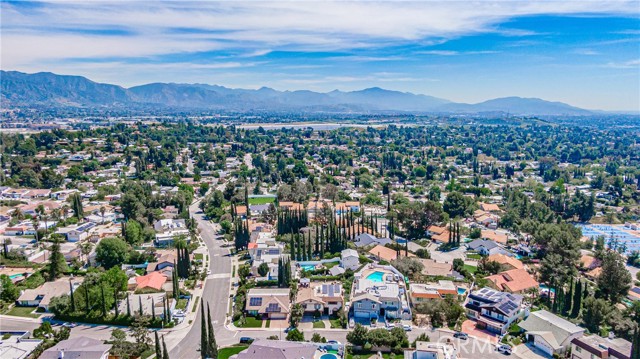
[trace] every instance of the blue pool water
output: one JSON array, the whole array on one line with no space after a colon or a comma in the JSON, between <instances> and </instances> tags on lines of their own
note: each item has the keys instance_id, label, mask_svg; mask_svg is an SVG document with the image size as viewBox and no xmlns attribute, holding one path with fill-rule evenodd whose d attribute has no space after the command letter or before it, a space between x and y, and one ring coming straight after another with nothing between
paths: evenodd
<instances>
[{"instance_id":1,"label":"blue pool water","mask_svg":"<svg viewBox=\"0 0 640 359\"><path fill-rule=\"evenodd\" d=\"M457 289L458 295L463 295L465 294L467 290L465 288L459 287Z\"/></svg>"},{"instance_id":2,"label":"blue pool water","mask_svg":"<svg viewBox=\"0 0 640 359\"><path fill-rule=\"evenodd\" d=\"M544 284L540 284L539 287L543 290L548 290L548 287ZM555 294L555 288L554 290L552 287L551 292Z\"/></svg>"},{"instance_id":3,"label":"blue pool water","mask_svg":"<svg viewBox=\"0 0 640 359\"><path fill-rule=\"evenodd\" d=\"M311 271L315 270L315 265L301 265L301 269L304 271Z\"/></svg>"},{"instance_id":4,"label":"blue pool water","mask_svg":"<svg viewBox=\"0 0 640 359\"><path fill-rule=\"evenodd\" d=\"M328 353L327 354L323 354L320 358L321 359L335 359L339 358L334 354Z\"/></svg>"},{"instance_id":5,"label":"blue pool water","mask_svg":"<svg viewBox=\"0 0 640 359\"><path fill-rule=\"evenodd\" d=\"M366 279L367 279L373 282L383 282L384 272L376 271L367 276Z\"/></svg>"}]
</instances>

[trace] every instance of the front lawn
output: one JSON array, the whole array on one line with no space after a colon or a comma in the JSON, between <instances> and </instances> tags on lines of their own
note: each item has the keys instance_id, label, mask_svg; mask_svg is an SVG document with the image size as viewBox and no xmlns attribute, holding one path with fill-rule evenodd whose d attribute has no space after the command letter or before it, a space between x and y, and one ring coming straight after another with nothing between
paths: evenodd
<instances>
[{"instance_id":1,"label":"front lawn","mask_svg":"<svg viewBox=\"0 0 640 359\"><path fill-rule=\"evenodd\" d=\"M262 326L262 320L258 319L254 317L246 317L243 324L242 322L241 324L242 318L233 323L236 327L247 328L261 328Z\"/></svg>"},{"instance_id":2,"label":"front lawn","mask_svg":"<svg viewBox=\"0 0 640 359\"><path fill-rule=\"evenodd\" d=\"M6 313L5 312L6 315L23 317L32 318L39 318L41 314L32 314L32 312L34 312L36 308L32 307L22 307L14 306L13 308Z\"/></svg>"},{"instance_id":3,"label":"front lawn","mask_svg":"<svg viewBox=\"0 0 640 359\"><path fill-rule=\"evenodd\" d=\"M477 270L477 268L478 267L465 264L464 267L470 274L475 274Z\"/></svg>"},{"instance_id":4,"label":"front lawn","mask_svg":"<svg viewBox=\"0 0 640 359\"><path fill-rule=\"evenodd\" d=\"M222 348L218 350L218 359L227 359L231 357L231 356L239 353L244 350L248 348L248 346L244 345L241 345L237 346L230 347L224 348Z\"/></svg>"},{"instance_id":5,"label":"front lawn","mask_svg":"<svg viewBox=\"0 0 640 359\"><path fill-rule=\"evenodd\" d=\"M483 257L479 254L475 253L469 253L465 256L467 256L467 258L472 259L481 260L482 258Z\"/></svg>"},{"instance_id":6,"label":"front lawn","mask_svg":"<svg viewBox=\"0 0 640 359\"><path fill-rule=\"evenodd\" d=\"M323 321L317 321L313 322L313 328L316 329L324 329L325 327L325 325Z\"/></svg>"},{"instance_id":7,"label":"front lawn","mask_svg":"<svg viewBox=\"0 0 640 359\"><path fill-rule=\"evenodd\" d=\"M260 197L256 198L249 198L249 204L252 205L258 205L267 204L275 202L275 197Z\"/></svg>"},{"instance_id":8,"label":"front lawn","mask_svg":"<svg viewBox=\"0 0 640 359\"><path fill-rule=\"evenodd\" d=\"M341 323L339 318L330 318L329 320L332 329L342 329Z\"/></svg>"}]
</instances>

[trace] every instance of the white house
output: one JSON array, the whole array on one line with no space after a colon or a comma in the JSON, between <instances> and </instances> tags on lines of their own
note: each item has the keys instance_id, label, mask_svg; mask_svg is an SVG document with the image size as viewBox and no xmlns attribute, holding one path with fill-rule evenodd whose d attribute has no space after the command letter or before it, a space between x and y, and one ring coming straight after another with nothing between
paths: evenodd
<instances>
[{"instance_id":1,"label":"white house","mask_svg":"<svg viewBox=\"0 0 640 359\"><path fill-rule=\"evenodd\" d=\"M68 242L76 242L81 241L87 239L90 235L90 230L96 226L96 223L92 222L88 222L81 225L70 227L64 227L57 230L56 233L61 234L65 236Z\"/></svg>"},{"instance_id":2,"label":"white house","mask_svg":"<svg viewBox=\"0 0 640 359\"><path fill-rule=\"evenodd\" d=\"M534 346L550 356L563 354L574 339L583 337L585 329L578 326L545 310L540 310L530 314L528 318L518 325L524 330L529 342L533 343Z\"/></svg>"},{"instance_id":3,"label":"white house","mask_svg":"<svg viewBox=\"0 0 640 359\"><path fill-rule=\"evenodd\" d=\"M341 259L340 266L345 269L357 270L360 267L359 256L356 250L350 249L346 249L341 252Z\"/></svg>"}]
</instances>

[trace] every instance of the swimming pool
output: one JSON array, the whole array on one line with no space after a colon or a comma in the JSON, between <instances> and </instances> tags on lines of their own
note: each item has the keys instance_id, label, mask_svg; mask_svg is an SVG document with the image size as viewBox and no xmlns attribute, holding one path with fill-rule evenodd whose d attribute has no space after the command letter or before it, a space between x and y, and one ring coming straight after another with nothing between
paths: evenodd
<instances>
[{"instance_id":1,"label":"swimming pool","mask_svg":"<svg viewBox=\"0 0 640 359\"><path fill-rule=\"evenodd\" d=\"M314 271L315 269L315 265L301 265L301 269L304 271Z\"/></svg>"},{"instance_id":2,"label":"swimming pool","mask_svg":"<svg viewBox=\"0 0 640 359\"><path fill-rule=\"evenodd\" d=\"M457 291L458 295L466 295L464 294L468 291L465 288L459 287L458 286Z\"/></svg>"},{"instance_id":3,"label":"swimming pool","mask_svg":"<svg viewBox=\"0 0 640 359\"><path fill-rule=\"evenodd\" d=\"M321 359L338 359L338 358L335 354L329 353L325 353L327 354L323 354L320 358Z\"/></svg>"},{"instance_id":4,"label":"swimming pool","mask_svg":"<svg viewBox=\"0 0 640 359\"><path fill-rule=\"evenodd\" d=\"M373 282L383 282L384 274L386 273L379 271L375 271L367 276L366 279L367 279Z\"/></svg>"}]
</instances>

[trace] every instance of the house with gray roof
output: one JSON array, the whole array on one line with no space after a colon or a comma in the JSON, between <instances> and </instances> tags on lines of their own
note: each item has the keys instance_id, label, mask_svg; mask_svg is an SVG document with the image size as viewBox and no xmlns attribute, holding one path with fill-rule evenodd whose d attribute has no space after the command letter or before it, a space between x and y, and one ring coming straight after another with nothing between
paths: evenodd
<instances>
[{"instance_id":1,"label":"house with gray roof","mask_svg":"<svg viewBox=\"0 0 640 359\"><path fill-rule=\"evenodd\" d=\"M529 342L542 351L550 356L563 354L574 339L583 337L585 329L574 324L545 310L540 310L530 314L528 318L518 325L524 330Z\"/></svg>"},{"instance_id":2,"label":"house with gray roof","mask_svg":"<svg viewBox=\"0 0 640 359\"><path fill-rule=\"evenodd\" d=\"M373 245L380 245L384 246L384 245L392 243L391 239L387 238L379 238L375 236L368 233L362 233L355 237L354 242L355 246L359 248L368 246Z\"/></svg>"},{"instance_id":3,"label":"house with gray roof","mask_svg":"<svg viewBox=\"0 0 640 359\"><path fill-rule=\"evenodd\" d=\"M239 353L234 359L263 359L267 358L272 359L302 359L300 358L310 359L314 358L318 350L316 345L309 343L284 341L280 340L256 340L244 351Z\"/></svg>"},{"instance_id":4,"label":"house with gray roof","mask_svg":"<svg viewBox=\"0 0 640 359\"><path fill-rule=\"evenodd\" d=\"M105 344L100 340L90 338L82 336L80 337L76 337L61 341L54 346L46 350L40 355L39 359L57 359L61 358L68 359L107 359L109 356L109 352L112 346L111 344Z\"/></svg>"},{"instance_id":5,"label":"house with gray roof","mask_svg":"<svg viewBox=\"0 0 640 359\"><path fill-rule=\"evenodd\" d=\"M491 332L499 334L504 334L512 323L518 319L526 315L527 311L522 302L523 298L521 295L502 292L486 287L479 290L471 292L468 297L465 306L466 315L477 322L477 327L481 329L485 329Z\"/></svg>"},{"instance_id":6,"label":"house with gray roof","mask_svg":"<svg viewBox=\"0 0 640 359\"><path fill-rule=\"evenodd\" d=\"M482 255L487 256L500 253L503 254L507 254L507 251L504 249L497 243L495 241L483 239L476 239L466 245L468 250L474 251Z\"/></svg>"}]
</instances>

